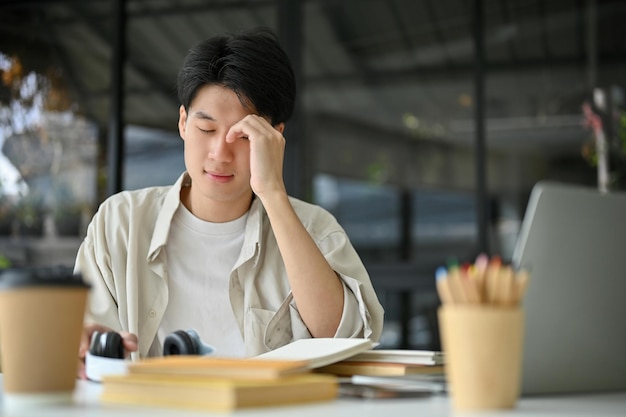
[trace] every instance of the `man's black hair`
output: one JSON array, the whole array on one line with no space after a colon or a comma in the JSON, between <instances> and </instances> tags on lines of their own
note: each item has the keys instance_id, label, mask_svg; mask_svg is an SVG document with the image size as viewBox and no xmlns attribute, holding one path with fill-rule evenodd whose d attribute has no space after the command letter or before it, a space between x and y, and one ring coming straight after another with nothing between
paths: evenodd
<instances>
[{"instance_id":1,"label":"man's black hair","mask_svg":"<svg viewBox=\"0 0 626 417\"><path fill-rule=\"evenodd\" d=\"M189 52L178 75L178 98L187 111L199 89L205 85L218 85L229 89L236 93L245 108L265 117L274 125L287 121L293 112L296 91L295 78L291 64L274 33L267 29L258 28L253 30L238 33L214 36L194 46Z\"/></svg>"}]
</instances>

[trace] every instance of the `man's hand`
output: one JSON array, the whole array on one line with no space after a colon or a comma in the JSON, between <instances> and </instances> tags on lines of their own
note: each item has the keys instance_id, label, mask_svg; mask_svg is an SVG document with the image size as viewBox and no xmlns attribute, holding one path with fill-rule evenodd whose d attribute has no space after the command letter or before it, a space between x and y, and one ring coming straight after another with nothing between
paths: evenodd
<instances>
[{"instance_id":1,"label":"man's hand","mask_svg":"<svg viewBox=\"0 0 626 417\"><path fill-rule=\"evenodd\" d=\"M250 169L251 173L250 184L254 193L260 197L268 193L275 191L286 193L283 177L283 167L285 143L285 139L282 135L284 124L280 124L275 127L261 116L250 114L232 126L226 136L226 141L231 144L237 140L248 140L250 144Z\"/></svg>"},{"instance_id":2,"label":"man's hand","mask_svg":"<svg viewBox=\"0 0 626 417\"><path fill-rule=\"evenodd\" d=\"M85 358L88 351L93 333L97 331L103 333L113 331L111 328L97 324L90 324L84 326L81 338L78 355L79 359L78 376L81 379L86 379L85 366ZM127 358L131 352L137 351L138 347L138 340L137 336L131 333L122 331L123 332L118 332L122 338L125 355Z\"/></svg>"}]
</instances>

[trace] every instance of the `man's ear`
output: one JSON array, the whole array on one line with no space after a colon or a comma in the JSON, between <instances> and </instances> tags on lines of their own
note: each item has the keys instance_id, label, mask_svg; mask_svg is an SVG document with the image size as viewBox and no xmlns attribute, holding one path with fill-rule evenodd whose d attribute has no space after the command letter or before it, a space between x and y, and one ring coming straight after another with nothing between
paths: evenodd
<instances>
[{"instance_id":1,"label":"man's ear","mask_svg":"<svg viewBox=\"0 0 626 417\"><path fill-rule=\"evenodd\" d=\"M286 123L282 122L278 124L273 127L280 132L282 134L284 133L285 125L285 124Z\"/></svg>"},{"instance_id":2,"label":"man's ear","mask_svg":"<svg viewBox=\"0 0 626 417\"><path fill-rule=\"evenodd\" d=\"M187 118L187 113L184 106L182 104L179 108L179 119L178 126L180 138L181 137L184 141L185 137L185 133Z\"/></svg>"}]
</instances>

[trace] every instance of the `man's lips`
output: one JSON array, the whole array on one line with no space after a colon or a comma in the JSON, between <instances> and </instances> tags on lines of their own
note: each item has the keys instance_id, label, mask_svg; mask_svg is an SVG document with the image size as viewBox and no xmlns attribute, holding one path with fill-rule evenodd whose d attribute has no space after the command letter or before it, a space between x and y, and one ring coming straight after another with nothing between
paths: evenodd
<instances>
[{"instance_id":1,"label":"man's lips","mask_svg":"<svg viewBox=\"0 0 626 417\"><path fill-rule=\"evenodd\" d=\"M233 177L233 175L224 173L212 172L205 171L205 175L209 177L211 180L222 183L230 181Z\"/></svg>"}]
</instances>

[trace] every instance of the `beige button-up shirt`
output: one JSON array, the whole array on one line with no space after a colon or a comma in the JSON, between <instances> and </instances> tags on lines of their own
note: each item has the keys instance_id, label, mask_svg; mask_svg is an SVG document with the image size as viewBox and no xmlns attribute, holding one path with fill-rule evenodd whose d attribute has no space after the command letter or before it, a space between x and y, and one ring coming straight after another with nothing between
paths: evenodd
<instances>
[{"instance_id":1,"label":"beige button-up shirt","mask_svg":"<svg viewBox=\"0 0 626 417\"><path fill-rule=\"evenodd\" d=\"M86 236L78 251L75 267L92 286L88 302L87 320L108 326L115 330L135 333L139 340L139 350L132 358L149 356L154 341L168 302L168 272L165 247L172 218L180 203L180 189L190 178L184 173L173 186L151 187L133 191L125 191L110 197L102 204L90 223ZM230 276L230 302L246 347L246 353L251 356L263 353L299 339L311 337L299 314L292 295L284 266L269 220L260 200L254 199L248 215L243 246ZM335 337L365 337L377 341L381 336L384 314L366 270L344 231L332 215L322 208L290 197L295 211L331 266L340 276L344 285L344 308L342 318Z\"/></svg>"}]
</instances>

